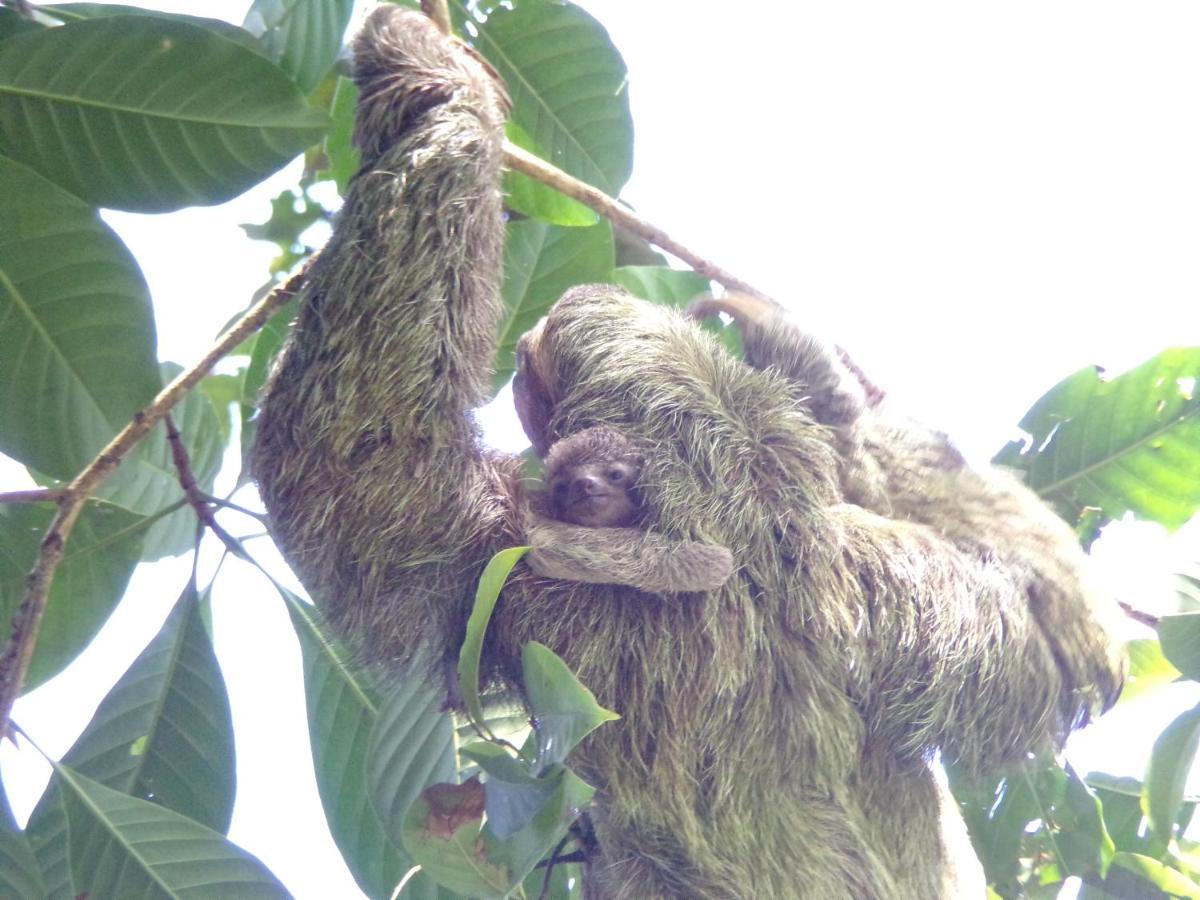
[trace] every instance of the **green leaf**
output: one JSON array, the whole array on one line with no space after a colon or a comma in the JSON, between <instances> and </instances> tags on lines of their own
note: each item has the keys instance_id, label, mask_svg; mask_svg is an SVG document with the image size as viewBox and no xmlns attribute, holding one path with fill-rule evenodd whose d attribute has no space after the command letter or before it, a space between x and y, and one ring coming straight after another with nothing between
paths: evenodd
<instances>
[{"instance_id":1,"label":"green leaf","mask_svg":"<svg viewBox=\"0 0 1200 900\"><path fill-rule=\"evenodd\" d=\"M554 785L553 791L525 826L503 841L493 837L490 821L484 832L488 860L500 863L510 874L510 888L523 880L539 861L548 855L565 834L568 827L588 806L594 793L593 789L572 772L558 765L549 771L544 780Z\"/></svg>"},{"instance_id":2,"label":"green leaf","mask_svg":"<svg viewBox=\"0 0 1200 900\"><path fill-rule=\"evenodd\" d=\"M1160 897L1164 900L1171 898L1185 898L1189 900L1200 900L1200 886L1177 871L1150 857L1129 853L1119 853L1114 858L1104 883L1105 893L1081 892L1079 898L1105 898L1149 900Z\"/></svg>"},{"instance_id":3,"label":"green leaf","mask_svg":"<svg viewBox=\"0 0 1200 900\"><path fill-rule=\"evenodd\" d=\"M485 735L490 737L490 733L486 730L485 717L479 691L479 670L485 633L498 597L511 570L530 548L522 546L500 551L491 558L480 577L473 608L468 621L466 635L460 651L457 669L459 687L468 716Z\"/></svg>"},{"instance_id":4,"label":"green leaf","mask_svg":"<svg viewBox=\"0 0 1200 900\"><path fill-rule=\"evenodd\" d=\"M505 204L508 208L524 215L552 224L570 227L584 227L596 224L600 217L588 207L551 187L513 170L506 170L503 176L503 189L505 193ZM543 159L548 156L545 152L536 146L532 138L515 122L509 121L506 125L506 134L510 142Z\"/></svg>"},{"instance_id":5,"label":"green leaf","mask_svg":"<svg viewBox=\"0 0 1200 900\"><path fill-rule=\"evenodd\" d=\"M94 898L175 897L191 900L227 900L232 897L287 898L291 896L261 862L214 831L161 806L114 791L60 764L55 764L68 821L73 880L79 891Z\"/></svg>"},{"instance_id":6,"label":"green leaf","mask_svg":"<svg viewBox=\"0 0 1200 900\"><path fill-rule=\"evenodd\" d=\"M567 288L577 284L605 280L612 270L613 248L611 227L605 222L590 228L563 228L533 221L509 222L506 238L502 292L504 308L499 330L497 355L494 364L493 390L498 390L511 378L515 369L515 349L521 335L535 324Z\"/></svg>"},{"instance_id":7,"label":"green leaf","mask_svg":"<svg viewBox=\"0 0 1200 900\"><path fill-rule=\"evenodd\" d=\"M1025 472L1028 485L1058 508L1067 520L1074 522L1086 507L1098 507L1109 520L1131 512L1174 529L1190 519L1200 504L1200 397L1195 394L1195 380L1200 374L1200 347L1167 350L1135 369L1108 381L1094 368L1083 369L1056 385L1033 406L1020 423L1029 439L1007 445L993 461Z\"/></svg>"},{"instance_id":8,"label":"green leaf","mask_svg":"<svg viewBox=\"0 0 1200 900\"><path fill-rule=\"evenodd\" d=\"M6 7L0 7L0 41L18 33L29 31L40 30L43 26L20 15L13 9Z\"/></svg>"},{"instance_id":9,"label":"green leaf","mask_svg":"<svg viewBox=\"0 0 1200 900\"><path fill-rule=\"evenodd\" d=\"M244 20L243 27L258 38L268 55L306 92L311 91L322 79L337 57L353 6L353 0L254 0Z\"/></svg>"},{"instance_id":10,"label":"green leaf","mask_svg":"<svg viewBox=\"0 0 1200 900\"><path fill-rule=\"evenodd\" d=\"M297 87L269 61L237 43L192 24L155 17L130 15L73 22L61 27L19 34L6 41L0 59L0 149L92 204L143 212L166 211L193 204L213 204L232 198L277 169L319 138L327 122L324 112L309 107Z\"/></svg>"},{"instance_id":11,"label":"green leaf","mask_svg":"<svg viewBox=\"0 0 1200 900\"><path fill-rule=\"evenodd\" d=\"M625 65L602 25L580 7L547 0L524 0L512 9L496 8L479 28L473 43L502 76L512 101L511 118L546 155L546 159L567 172L616 198L631 173L633 132L629 108Z\"/></svg>"},{"instance_id":12,"label":"green leaf","mask_svg":"<svg viewBox=\"0 0 1200 900\"><path fill-rule=\"evenodd\" d=\"M67 843L67 822L61 794L55 779L52 777L27 826L26 833L43 875L47 887L46 896L50 900L71 900L79 895L73 884Z\"/></svg>"},{"instance_id":13,"label":"green leaf","mask_svg":"<svg viewBox=\"0 0 1200 900\"><path fill-rule=\"evenodd\" d=\"M81 736L62 760L66 765L108 787L155 802L222 833L228 830L234 798L234 744L228 699L202 613L202 599L189 584L161 630L105 698ZM58 894L75 895L66 866L67 829L58 782L54 778L30 818L29 830L48 872L53 873Z\"/></svg>"},{"instance_id":14,"label":"green leaf","mask_svg":"<svg viewBox=\"0 0 1200 900\"><path fill-rule=\"evenodd\" d=\"M330 112L332 124L324 143L325 156L328 162L327 171L336 183L339 194L344 197L350 180L360 168L360 155L353 143L353 136L358 90L353 80L345 77L338 77Z\"/></svg>"},{"instance_id":15,"label":"green leaf","mask_svg":"<svg viewBox=\"0 0 1200 900\"><path fill-rule=\"evenodd\" d=\"M97 489L98 495L135 513L152 516L185 499L164 426L160 425L134 448L114 475ZM189 468L201 492L211 493L224 455L225 445L220 419L210 399L201 390L192 390L170 413L189 457ZM143 546L142 560L150 561L188 551L194 547L197 533L197 515L188 504L153 522L147 533ZM160 366L164 379L171 380L182 370L177 364L166 363Z\"/></svg>"},{"instance_id":16,"label":"green leaf","mask_svg":"<svg viewBox=\"0 0 1200 900\"><path fill-rule=\"evenodd\" d=\"M0 785L0 896L17 900L44 900L48 895L40 867L26 835L18 827L1 784Z\"/></svg>"},{"instance_id":17,"label":"green leaf","mask_svg":"<svg viewBox=\"0 0 1200 900\"><path fill-rule=\"evenodd\" d=\"M605 722L621 718L617 714L600 706L591 691L581 684L563 661L546 646L532 640L522 648L522 667L526 698L530 707L538 745L537 763L541 767L564 762L567 756L585 736Z\"/></svg>"},{"instance_id":18,"label":"green leaf","mask_svg":"<svg viewBox=\"0 0 1200 900\"><path fill-rule=\"evenodd\" d=\"M693 299L710 291L712 282L693 271L673 269L667 266L623 266L613 270L612 280L633 295L656 303L674 308L683 308Z\"/></svg>"},{"instance_id":19,"label":"green leaf","mask_svg":"<svg viewBox=\"0 0 1200 900\"><path fill-rule=\"evenodd\" d=\"M1161 652L1169 662L1185 677L1200 682L1200 613L1183 613L1160 617L1157 629ZM1133 669L1130 674L1136 674Z\"/></svg>"},{"instance_id":20,"label":"green leaf","mask_svg":"<svg viewBox=\"0 0 1200 900\"><path fill-rule=\"evenodd\" d=\"M504 841L529 824L558 787L560 771L557 766L549 777L535 778L529 771L529 765L516 757L503 745L487 742L478 742L460 751L463 757L474 761L488 777L485 786L485 806L489 832L499 840Z\"/></svg>"},{"instance_id":21,"label":"green leaf","mask_svg":"<svg viewBox=\"0 0 1200 900\"><path fill-rule=\"evenodd\" d=\"M232 720L226 690L201 609L209 598L189 583L162 628L100 704L90 723L63 759L64 764L112 789L158 803L223 834L228 829L234 801L234 748Z\"/></svg>"},{"instance_id":22,"label":"green leaf","mask_svg":"<svg viewBox=\"0 0 1200 900\"><path fill-rule=\"evenodd\" d=\"M28 691L58 672L88 644L119 601L140 555L146 521L107 503L87 503L75 525L52 584L35 651L24 686ZM39 544L53 516L54 509L46 504L30 505L0 505L0 621L10 623L25 592L26 579L38 555Z\"/></svg>"},{"instance_id":23,"label":"green leaf","mask_svg":"<svg viewBox=\"0 0 1200 900\"><path fill-rule=\"evenodd\" d=\"M1138 639L1127 642L1125 650L1130 662L1128 673L1118 702L1126 703L1180 677L1180 672L1165 656L1159 640L1151 639ZM1200 671L1200 658L1195 660L1197 666L1196 671Z\"/></svg>"},{"instance_id":24,"label":"green leaf","mask_svg":"<svg viewBox=\"0 0 1200 900\"><path fill-rule=\"evenodd\" d=\"M50 15L64 23L81 20L130 15L146 16L181 22L206 29L222 37L240 44L263 56L264 52L253 35L242 28L222 20L192 15L170 13L158 10L120 4L81 2L57 3L52 6L42 7L41 12Z\"/></svg>"},{"instance_id":25,"label":"green leaf","mask_svg":"<svg viewBox=\"0 0 1200 900\"><path fill-rule=\"evenodd\" d=\"M426 789L411 806L404 822L403 835L405 846L424 871L442 885L471 897L503 897L513 883L507 868L488 860L479 834L484 808L484 789L477 779L471 779L460 785L438 784Z\"/></svg>"},{"instance_id":26,"label":"green leaf","mask_svg":"<svg viewBox=\"0 0 1200 900\"><path fill-rule=\"evenodd\" d=\"M433 783L454 781L456 777L456 745L453 724L449 715L441 709L444 698L418 677L410 676L398 684L387 697L380 708L368 742L366 770L368 792L380 820L396 846L402 846L401 835L405 813L423 789Z\"/></svg>"},{"instance_id":27,"label":"green leaf","mask_svg":"<svg viewBox=\"0 0 1200 900\"><path fill-rule=\"evenodd\" d=\"M299 641L303 660L310 738L317 784L330 831L359 887L371 897L387 897L411 866L406 854L391 842L373 808L367 783L368 745L382 705L378 690L369 674L351 663L351 654L323 630L312 607L277 585L286 605Z\"/></svg>"},{"instance_id":28,"label":"green leaf","mask_svg":"<svg viewBox=\"0 0 1200 900\"><path fill-rule=\"evenodd\" d=\"M1143 810L1155 834L1165 842L1174 837L1175 823L1179 814L1188 775L1191 770L1200 741L1200 704L1177 717L1162 733L1155 742L1147 768L1142 799Z\"/></svg>"},{"instance_id":29,"label":"green leaf","mask_svg":"<svg viewBox=\"0 0 1200 900\"><path fill-rule=\"evenodd\" d=\"M100 219L95 210L17 162L0 155L0 451L56 479L71 479L159 389L160 380L155 361L155 334L149 294L137 264L116 235Z\"/></svg>"}]
</instances>

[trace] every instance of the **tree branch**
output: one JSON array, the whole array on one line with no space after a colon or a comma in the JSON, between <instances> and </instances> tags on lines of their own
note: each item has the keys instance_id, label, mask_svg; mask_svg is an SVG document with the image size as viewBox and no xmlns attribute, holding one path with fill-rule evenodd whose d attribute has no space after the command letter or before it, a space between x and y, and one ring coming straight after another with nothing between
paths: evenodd
<instances>
[{"instance_id":1,"label":"tree branch","mask_svg":"<svg viewBox=\"0 0 1200 900\"><path fill-rule=\"evenodd\" d=\"M776 304L769 296L681 244L661 230L600 190L571 176L544 160L505 140L503 144L504 163L510 169L532 178L583 204L610 221L625 228L686 263L701 276L721 284L727 289L747 293ZM454 38L446 0L421 0L421 9L444 33Z\"/></svg>"},{"instance_id":2,"label":"tree branch","mask_svg":"<svg viewBox=\"0 0 1200 900\"><path fill-rule=\"evenodd\" d=\"M65 488L41 488L0 493L0 504L8 503L17 504L48 502L57 502L65 493Z\"/></svg>"},{"instance_id":3,"label":"tree branch","mask_svg":"<svg viewBox=\"0 0 1200 900\"><path fill-rule=\"evenodd\" d=\"M200 490L191 467L189 454L183 442L182 437L171 416L167 414L164 418L168 441L173 461L178 473L178 479L185 496L202 524L209 529L219 538L229 551L240 557L244 557L244 551L239 542L226 531L216 520L211 506L206 497Z\"/></svg>"},{"instance_id":4,"label":"tree branch","mask_svg":"<svg viewBox=\"0 0 1200 900\"><path fill-rule=\"evenodd\" d=\"M253 306L220 338L200 361L171 381L65 488L57 498L59 508L41 543L38 560L28 577L24 597L13 619L11 633L0 657L0 733L4 732L31 661L54 574L65 552L65 544L86 500L157 423L230 351L259 328L301 288L307 267Z\"/></svg>"}]
</instances>

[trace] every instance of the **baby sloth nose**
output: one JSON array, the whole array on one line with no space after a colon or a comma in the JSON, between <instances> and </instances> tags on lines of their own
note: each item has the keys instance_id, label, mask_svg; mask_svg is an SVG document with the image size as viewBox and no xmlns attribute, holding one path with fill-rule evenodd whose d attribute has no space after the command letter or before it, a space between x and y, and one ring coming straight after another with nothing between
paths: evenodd
<instances>
[{"instance_id":1,"label":"baby sloth nose","mask_svg":"<svg viewBox=\"0 0 1200 900\"><path fill-rule=\"evenodd\" d=\"M590 496L603 492L603 482L599 477L589 474L584 474L578 476L572 480L571 487L572 494L577 497Z\"/></svg>"}]
</instances>

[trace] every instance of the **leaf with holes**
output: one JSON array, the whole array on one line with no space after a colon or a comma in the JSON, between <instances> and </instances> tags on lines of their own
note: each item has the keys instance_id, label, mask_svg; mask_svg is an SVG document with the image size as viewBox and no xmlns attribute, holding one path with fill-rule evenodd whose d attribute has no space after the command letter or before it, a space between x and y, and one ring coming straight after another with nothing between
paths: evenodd
<instances>
[{"instance_id":1,"label":"leaf with holes","mask_svg":"<svg viewBox=\"0 0 1200 900\"><path fill-rule=\"evenodd\" d=\"M567 228L534 221L509 222L504 253L503 311L494 366L493 390L499 390L512 376L515 369L515 349L520 336L535 324L567 288L577 284L605 280L611 274L614 254L611 228L606 222L587 228Z\"/></svg>"},{"instance_id":2,"label":"leaf with holes","mask_svg":"<svg viewBox=\"0 0 1200 900\"><path fill-rule=\"evenodd\" d=\"M56 479L71 479L137 411L152 399L161 384L155 361L155 333L148 290L136 262L118 238L89 206L15 161L0 156L0 451Z\"/></svg>"},{"instance_id":3,"label":"leaf with holes","mask_svg":"<svg viewBox=\"0 0 1200 900\"><path fill-rule=\"evenodd\" d=\"M510 8L495 8L471 40L503 78L512 102L511 118L545 155L547 160L565 171L615 197L628 179L632 166L633 129L628 100L626 67L603 26L580 7L546 0L527 0Z\"/></svg>"},{"instance_id":4,"label":"leaf with holes","mask_svg":"<svg viewBox=\"0 0 1200 900\"><path fill-rule=\"evenodd\" d=\"M243 22L243 27L258 38L267 54L306 92L311 91L322 79L334 62L342 45L342 40L353 6L353 0L254 0Z\"/></svg>"},{"instance_id":5,"label":"leaf with holes","mask_svg":"<svg viewBox=\"0 0 1200 900\"><path fill-rule=\"evenodd\" d=\"M1026 483L1072 522L1088 507L1098 507L1109 520L1130 512L1174 529L1188 520L1200 505L1200 397L1195 388L1200 372L1200 347L1166 350L1131 371L1107 380L1094 368L1083 369L1056 385L1033 406L1020 423L1029 438L1008 444L994 459L995 463L1016 468L1026 474Z\"/></svg>"},{"instance_id":6,"label":"leaf with holes","mask_svg":"<svg viewBox=\"0 0 1200 900\"><path fill-rule=\"evenodd\" d=\"M189 23L150 16L129 15L78 21L56 28L18 34L6 41L0 59L0 150L94 205L145 212L173 210L187 205L220 203L246 190L320 138L328 120L323 112L308 106L296 85L267 59L236 42Z\"/></svg>"}]
</instances>

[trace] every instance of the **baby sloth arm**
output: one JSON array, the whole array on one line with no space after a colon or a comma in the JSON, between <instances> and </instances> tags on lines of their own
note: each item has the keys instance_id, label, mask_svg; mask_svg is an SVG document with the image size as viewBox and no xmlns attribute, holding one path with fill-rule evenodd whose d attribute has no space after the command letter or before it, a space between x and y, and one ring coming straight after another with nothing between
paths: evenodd
<instances>
[{"instance_id":1,"label":"baby sloth arm","mask_svg":"<svg viewBox=\"0 0 1200 900\"><path fill-rule=\"evenodd\" d=\"M530 567L541 576L570 581L627 585L653 594L716 590L732 573L732 555L725 547L672 539L633 526L642 518L642 500L638 486L644 458L620 432L600 425L569 436L554 444L545 458L543 490L535 494L527 521L527 541L533 548L527 558Z\"/></svg>"},{"instance_id":2,"label":"baby sloth arm","mask_svg":"<svg viewBox=\"0 0 1200 900\"><path fill-rule=\"evenodd\" d=\"M729 578L733 569L732 553L723 546L670 538L637 528L589 527L574 525L533 515L528 524L526 538L532 548L526 559L533 571L544 577L577 582L626 585L650 593L676 593L716 590Z\"/></svg>"}]
</instances>

